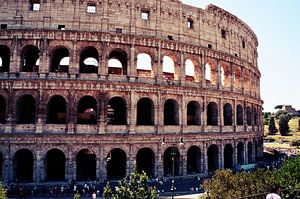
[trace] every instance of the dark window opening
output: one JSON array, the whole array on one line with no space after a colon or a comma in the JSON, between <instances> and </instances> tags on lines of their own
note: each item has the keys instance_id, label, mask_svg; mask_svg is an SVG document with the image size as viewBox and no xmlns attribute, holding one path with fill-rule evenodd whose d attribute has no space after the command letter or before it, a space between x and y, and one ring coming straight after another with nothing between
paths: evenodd
<instances>
[{"instance_id":1,"label":"dark window opening","mask_svg":"<svg viewBox=\"0 0 300 199\"><path fill-rule=\"evenodd\" d=\"M121 179L125 177L126 175L126 161L127 159L126 154L123 150L116 148L112 150L111 150L107 156L106 160L107 162L107 180L112 180Z\"/></svg>"},{"instance_id":2,"label":"dark window opening","mask_svg":"<svg viewBox=\"0 0 300 199\"><path fill-rule=\"evenodd\" d=\"M65 124L66 122L66 112L67 108L66 107L66 103L65 99L61 96L56 96L52 97L48 104L47 109L47 123L54 124Z\"/></svg>"},{"instance_id":3,"label":"dark window opening","mask_svg":"<svg viewBox=\"0 0 300 199\"><path fill-rule=\"evenodd\" d=\"M116 28L116 33L122 33L122 29L120 28Z\"/></svg>"},{"instance_id":4,"label":"dark window opening","mask_svg":"<svg viewBox=\"0 0 300 199\"><path fill-rule=\"evenodd\" d=\"M192 19L188 19L187 24L187 25L189 29L193 29L194 27L194 21Z\"/></svg>"},{"instance_id":5,"label":"dark window opening","mask_svg":"<svg viewBox=\"0 0 300 199\"><path fill-rule=\"evenodd\" d=\"M187 106L187 125L199 125L201 124L200 115L200 106L198 102L194 101L190 102L189 102Z\"/></svg>"},{"instance_id":6,"label":"dark window opening","mask_svg":"<svg viewBox=\"0 0 300 199\"><path fill-rule=\"evenodd\" d=\"M169 35L167 36L169 40L174 40L173 37L174 36Z\"/></svg>"},{"instance_id":7,"label":"dark window opening","mask_svg":"<svg viewBox=\"0 0 300 199\"><path fill-rule=\"evenodd\" d=\"M4 124L5 122L6 124L6 101L4 97L0 95L0 123Z\"/></svg>"},{"instance_id":8,"label":"dark window opening","mask_svg":"<svg viewBox=\"0 0 300 199\"><path fill-rule=\"evenodd\" d=\"M238 57L238 55L239 54L235 53L235 57Z\"/></svg>"},{"instance_id":9,"label":"dark window opening","mask_svg":"<svg viewBox=\"0 0 300 199\"><path fill-rule=\"evenodd\" d=\"M81 98L79 102L78 108L77 121L78 124L96 124L97 122L97 102L93 97L89 96L84 96L86 97Z\"/></svg>"},{"instance_id":10,"label":"dark window opening","mask_svg":"<svg viewBox=\"0 0 300 199\"><path fill-rule=\"evenodd\" d=\"M17 124L33 124L35 123L36 113L36 102L34 98L32 96L28 95L24 95L20 97L17 102Z\"/></svg>"},{"instance_id":11,"label":"dark window opening","mask_svg":"<svg viewBox=\"0 0 300 199\"><path fill-rule=\"evenodd\" d=\"M27 149L20 149L15 153L14 160L14 179L18 181L19 182L32 182L33 178L33 169L34 159L33 155L31 151Z\"/></svg>"},{"instance_id":12,"label":"dark window opening","mask_svg":"<svg viewBox=\"0 0 300 199\"><path fill-rule=\"evenodd\" d=\"M126 52L125 52L121 50L115 50L111 52L109 56L108 69L108 73L111 74L122 75L126 75L127 73L127 64L128 58Z\"/></svg>"},{"instance_id":13,"label":"dark window opening","mask_svg":"<svg viewBox=\"0 0 300 199\"><path fill-rule=\"evenodd\" d=\"M168 99L164 104L164 125L178 125L179 123L179 113L178 109L179 109L177 101L176 101L172 99Z\"/></svg>"},{"instance_id":14,"label":"dark window opening","mask_svg":"<svg viewBox=\"0 0 300 199\"><path fill-rule=\"evenodd\" d=\"M253 110L253 115L254 125L258 125L257 112L255 108Z\"/></svg>"},{"instance_id":15,"label":"dark window opening","mask_svg":"<svg viewBox=\"0 0 300 199\"><path fill-rule=\"evenodd\" d=\"M30 46L25 46L22 52L22 65L21 63L22 68L22 72L38 72L39 68L39 54L40 52L38 48L34 46L30 45Z\"/></svg>"},{"instance_id":16,"label":"dark window opening","mask_svg":"<svg viewBox=\"0 0 300 199\"><path fill-rule=\"evenodd\" d=\"M210 44L208 44L208 48L211 49L212 49L212 45Z\"/></svg>"},{"instance_id":17,"label":"dark window opening","mask_svg":"<svg viewBox=\"0 0 300 199\"><path fill-rule=\"evenodd\" d=\"M7 24L1 24L1 29L7 29Z\"/></svg>"},{"instance_id":18,"label":"dark window opening","mask_svg":"<svg viewBox=\"0 0 300 199\"><path fill-rule=\"evenodd\" d=\"M224 105L223 113L224 123L225 126L231 126L232 124L232 107L231 105L227 103L227 104Z\"/></svg>"},{"instance_id":19,"label":"dark window opening","mask_svg":"<svg viewBox=\"0 0 300 199\"><path fill-rule=\"evenodd\" d=\"M208 104L207 111L207 125L217 126L218 124L218 107L216 103L215 102L211 102Z\"/></svg>"},{"instance_id":20,"label":"dark window opening","mask_svg":"<svg viewBox=\"0 0 300 199\"><path fill-rule=\"evenodd\" d=\"M149 148L143 148L139 150L137 154L136 161L137 171L141 174L143 170L149 177L154 177L154 172L155 160L155 156L153 151Z\"/></svg>"},{"instance_id":21,"label":"dark window opening","mask_svg":"<svg viewBox=\"0 0 300 199\"><path fill-rule=\"evenodd\" d=\"M242 40L242 46L245 50L245 45L246 45L244 40Z\"/></svg>"},{"instance_id":22,"label":"dark window opening","mask_svg":"<svg viewBox=\"0 0 300 199\"><path fill-rule=\"evenodd\" d=\"M0 45L0 72L9 72L10 64L10 49L6 46Z\"/></svg>"},{"instance_id":23,"label":"dark window opening","mask_svg":"<svg viewBox=\"0 0 300 199\"><path fill-rule=\"evenodd\" d=\"M241 105L237 105L237 113L236 111L237 117L236 115L237 119L237 125L243 125L243 107Z\"/></svg>"},{"instance_id":24,"label":"dark window opening","mask_svg":"<svg viewBox=\"0 0 300 199\"><path fill-rule=\"evenodd\" d=\"M239 142L237 146L237 164L243 165L244 163L244 144L241 142Z\"/></svg>"},{"instance_id":25,"label":"dark window opening","mask_svg":"<svg viewBox=\"0 0 300 199\"><path fill-rule=\"evenodd\" d=\"M139 100L137 104L137 125L154 125L154 106L152 100L148 98L143 98Z\"/></svg>"},{"instance_id":26,"label":"dark window opening","mask_svg":"<svg viewBox=\"0 0 300 199\"><path fill-rule=\"evenodd\" d=\"M218 169L219 167L219 150L217 146L216 145L212 145L208 148L207 152L208 160L207 159L208 163L208 171L214 171Z\"/></svg>"},{"instance_id":27,"label":"dark window opening","mask_svg":"<svg viewBox=\"0 0 300 199\"><path fill-rule=\"evenodd\" d=\"M233 148L231 144L226 144L225 148L224 149L224 168L227 169L232 169L233 167Z\"/></svg>"},{"instance_id":28,"label":"dark window opening","mask_svg":"<svg viewBox=\"0 0 300 199\"><path fill-rule=\"evenodd\" d=\"M226 39L226 30L222 29L221 31L221 35L223 39Z\"/></svg>"},{"instance_id":29,"label":"dark window opening","mask_svg":"<svg viewBox=\"0 0 300 199\"><path fill-rule=\"evenodd\" d=\"M112 125L126 125L127 123L127 122L126 103L124 99L120 97L114 97L110 99L108 103L107 114L107 124Z\"/></svg>"},{"instance_id":30,"label":"dark window opening","mask_svg":"<svg viewBox=\"0 0 300 199\"><path fill-rule=\"evenodd\" d=\"M53 72L68 72L69 68L69 61L70 57L69 56L69 52L67 48L59 48L54 51L52 57L52 61L50 71Z\"/></svg>"},{"instance_id":31,"label":"dark window opening","mask_svg":"<svg viewBox=\"0 0 300 199\"><path fill-rule=\"evenodd\" d=\"M179 172L180 158L180 154L178 149L174 146L167 148L164 153L163 157L164 171L164 176L173 176L173 173L175 177L176 176L180 175Z\"/></svg>"},{"instance_id":32,"label":"dark window opening","mask_svg":"<svg viewBox=\"0 0 300 199\"><path fill-rule=\"evenodd\" d=\"M247 107L246 113L247 125L250 126L252 125L252 112L250 107Z\"/></svg>"},{"instance_id":33,"label":"dark window opening","mask_svg":"<svg viewBox=\"0 0 300 199\"><path fill-rule=\"evenodd\" d=\"M81 53L80 58L80 73L98 73L98 65L99 55L97 50L93 47L88 47Z\"/></svg>"},{"instance_id":34,"label":"dark window opening","mask_svg":"<svg viewBox=\"0 0 300 199\"><path fill-rule=\"evenodd\" d=\"M95 180L96 178L96 156L94 152L88 149L81 149L83 150L79 151L76 157L76 179L79 181L88 181Z\"/></svg>"},{"instance_id":35,"label":"dark window opening","mask_svg":"<svg viewBox=\"0 0 300 199\"><path fill-rule=\"evenodd\" d=\"M65 25L58 25L58 29L61 30L65 30Z\"/></svg>"},{"instance_id":36,"label":"dark window opening","mask_svg":"<svg viewBox=\"0 0 300 199\"><path fill-rule=\"evenodd\" d=\"M61 181L65 180L65 156L63 152L61 150L57 149L52 149L47 152L45 160L45 164L46 168L45 167L46 175L46 180L49 181Z\"/></svg>"},{"instance_id":37,"label":"dark window opening","mask_svg":"<svg viewBox=\"0 0 300 199\"><path fill-rule=\"evenodd\" d=\"M193 147L190 147L187 153L187 173L190 174L200 173L201 171L201 152L199 148L200 147L195 146L191 146Z\"/></svg>"}]
</instances>

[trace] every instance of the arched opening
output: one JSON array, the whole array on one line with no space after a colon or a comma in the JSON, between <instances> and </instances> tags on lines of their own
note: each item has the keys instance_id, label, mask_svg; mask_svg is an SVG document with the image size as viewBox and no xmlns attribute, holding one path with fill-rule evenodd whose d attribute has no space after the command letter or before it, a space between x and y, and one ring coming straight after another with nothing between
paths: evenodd
<instances>
[{"instance_id":1,"label":"arched opening","mask_svg":"<svg viewBox=\"0 0 300 199\"><path fill-rule=\"evenodd\" d=\"M240 105L237 105L236 118L237 116L237 125L243 125L243 119L244 121L243 116L243 109L242 105L238 104Z\"/></svg>"},{"instance_id":2,"label":"arched opening","mask_svg":"<svg viewBox=\"0 0 300 199\"><path fill-rule=\"evenodd\" d=\"M218 105L214 102L210 102L207 107L207 125L217 126L218 124Z\"/></svg>"},{"instance_id":3,"label":"arched opening","mask_svg":"<svg viewBox=\"0 0 300 199\"><path fill-rule=\"evenodd\" d=\"M186 81L194 81L195 79L195 67L193 62L189 59L188 58L185 62L185 71Z\"/></svg>"},{"instance_id":4,"label":"arched opening","mask_svg":"<svg viewBox=\"0 0 300 199\"><path fill-rule=\"evenodd\" d=\"M178 125L179 123L179 111L178 102L172 99L169 99L165 101L164 106L164 125Z\"/></svg>"},{"instance_id":5,"label":"arched opening","mask_svg":"<svg viewBox=\"0 0 300 199\"><path fill-rule=\"evenodd\" d=\"M145 53L141 53L137 55L137 70L138 76L143 77L151 77L152 75L152 66L151 59L150 55L149 55Z\"/></svg>"},{"instance_id":6,"label":"arched opening","mask_svg":"<svg viewBox=\"0 0 300 199\"><path fill-rule=\"evenodd\" d=\"M80 55L80 61L79 66L80 64L80 68L79 72L82 73L98 73L98 65L99 55L97 49L93 47L87 47Z\"/></svg>"},{"instance_id":7,"label":"arched opening","mask_svg":"<svg viewBox=\"0 0 300 199\"><path fill-rule=\"evenodd\" d=\"M206 82L210 83L211 79L211 66L208 64L206 64L205 67L205 78Z\"/></svg>"},{"instance_id":8,"label":"arched opening","mask_svg":"<svg viewBox=\"0 0 300 199\"><path fill-rule=\"evenodd\" d=\"M253 147L252 142L249 142L248 145L248 164L252 164L253 162Z\"/></svg>"},{"instance_id":9,"label":"arched opening","mask_svg":"<svg viewBox=\"0 0 300 199\"><path fill-rule=\"evenodd\" d=\"M17 151L14 156L14 173L15 179L19 181L20 182L29 182L33 180L33 173L34 157L31 151L27 149L21 149Z\"/></svg>"},{"instance_id":10,"label":"arched opening","mask_svg":"<svg viewBox=\"0 0 300 199\"><path fill-rule=\"evenodd\" d=\"M49 100L47 108L47 123L52 124L62 124L66 123L66 103L65 99L61 96L54 96Z\"/></svg>"},{"instance_id":11,"label":"arched opening","mask_svg":"<svg viewBox=\"0 0 300 199\"><path fill-rule=\"evenodd\" d=\"M86 181L95 180L96 178L96 156L94 152L88 149L83 149L79 151L76 157L76 179L79 181Z\"/></svg>"},{"instance_id":12,"label":"arched opening","mask_svg":"<svg viewBox=\"0 0 300 199\"><path fill-rule=\"evenodd\" d=\"M10 49L6 46L0 45L0 72L9 72L10 64Z\"/></svg>"},{"instance_id":13,"label":"arched opening","mask_svg":"<svg viewBox=\"0 0 300 199\"><path fill-rule=\"evenodd\" d=\"M254 142L254 160L256 163L258 156L258 143L256 139Z\"/></svg>"},{"instance_id":14,"label":"arched opening","mask_svg":"<svg viewBox=\"0 0 300 199\"><path fill-rule=\"evenodd\" d=\"M221 83L222 87L226 86L225 85L225 72L223 67L221 66L220 70L221 69L220 73Z\"/></svg>"},{"instance_id":15,"label":"arched opening","mask_svg":"<svg viewBox=\"0 0 300 199\"><path fill-rule=\"evenodd\" d=\"M107 123L110 125L126 125L127 123L126 103L122 97L113 97L108 101L107 116Z\"/></svg>"},{"instance_id":16,"label":"arched opening","mask_svg":"<svg viewBox=\"0 0 300 199\"><path fill-rule=\"evenodd\" d=\"M20 97L19 98L17 102L17 123L20 124L33 124L35 123L36 113L36 102L34 98L30 95L24 95Z\"/></svg>"},{"instance_id":17,"label":"arched opening","mask_svg":"<svg viewBox=\"0 0 300 199\"><path fill-rule=\"evenodd\" d=\"M167 148L164 153L163 157L164 171L164 176L177 176L181 174L179 174L180 160L180 154L178 148L174 146Z\"/></svg>"},{"instance_id":18,"label":"arched opening","mask_svg":"<svg viewBox=\"0 0 300 199\"><path fill-rule=\"evenodd\" d=\"M191 146L188 151L187 154L187 173L189 174L200 173L201 171L201 151L199 147L195 146Z\"/></svg>"},{"instance_id":19,"label":"arched opening","mask_svg":"<svg viewBox=\"0 0 300 199\"><path fill-rule=\"evenodd\" d=\"M4 123L2 124L6 123L6 99L2 96L0 94L0 123Z\"/></svg>"},{"instance_id":20,"label":"arched opening","mask_svg":"<svg viewBox=\"0 0 300 199\"><path fill-rule=\"evenodd\" d=\"M243 88L242 87L241 78L241 71L240 67L236 67L238 66L234 67L234 78L233 76L234 80L234 88L239 89Z\"/></svg>"},{"instance_id":21,"label":"arched opening","mask_svg":"<svg viewBox=\"0 0 300 199\"><path fill-rule=\"evenodd\" d=\"M243 83L244 85L244 90L247 92L251 91L250 90L250 82L249 71L247 70L243 70L243 75L244 79Z\"/></svg>"},{"instance_id":22,"label":"arched opening","mask_svg":"<svg viewBox=\"0 0 300 199\"><path fill-rule=\"evenodd\" d=\"M174 62L172 58L168 56L164 56L163 59L163 65L162 63L163 69L163 78L169 80L174 80L175 78L175 66Z\"/></svg>"},{"instance_id":23,"label":"arched opening","mask_svg":"<svg viewBox=\"0 0 300 199\"><path fill-rule=\"evenodd\" d=\"M2 152L0 150L0 179L3 179L3 171L2 173L3 169L3 162L4 160Z\"/></svg>"},{"instance_id":24,"label":"arched opening","mask_svg":"<svg viewBox=\"0 0 300 199\"><path fill-rule=\"evenodd\" d=\"M247 125L250 126L252 125L252 112L250 107L248 106L246 111L247 121Z\"/></svg>"},{"instance_id":25,"label":"arched opening","mask_svg":"<svg viewBox=\"0 0 300 199\"><path fill-rule=\"evenodd\" d=\"M233 148L231 144L226 144L224 148L224 167L225 169L229 169L233 168Z\"/></svg>"},{"instance_id":26,"label":"arched opening","mask_svg":"<svg viewBox=\"0 0 300 199\"><path fill-rule=\"evenodd\" d=\"M29 46L25 46L22 51L22 62L21 64L22 68L22 72L38 72L39 68L39 55L40 51L37 47L32 45L27 45Z\"/></svg>"},{"instance_id":27,"label":"arched opening","mask_svg":"<svg viewBox=\"0 0 300 199\"><path fill-rule=\"evenodd\" d=\"M143 98L139 100L137 104L137 125L154 125L154 106L152 100L148 98Z\"/></svg>"},{"instance_id":28,"label":"arched opening","mask_svg":"<svg viewBox=\"0 0 300 199\"><path fill-rule=\"evenodd\" d=\"M82 98L81 98L79 102L78 108L77 121L78 124L96 124L97 122L97 103L96 99L90 96L86 96Z\"/></svg>"},{"instance_id":29,"label":"arched opening","mask_svg":"<svg viewBox=\"0 0 300 199\"><path fill-rule=\"evenodd\" d=\"M63 152L61 150L57 149L51 149L46 153L45 160L45 166L46 176L46 180L51 181L61 181L65 180L65 156Z\"/></svg>"},{"instance_id":30,"label":"arched opening","mask_svg":"<svg viewBox=\"0 0 300 199\"><path fill-rule=\"evenodd\" d=\"M195 101L192 101L188 103L187 108L187 125L199 125L201 124L200 113L200 107L199 103Z\"/></svg>"},{"instance_id":31,"label":"arched opening","mask_svg":"<svg viewBox=\"0 0 300 199\"><path fill-rule=\"evenodd\" d=\"M257 116L257 112L255 108L253 108L253 113L254 125L256 125L257 127L258 123Z\"/></svg>"},{"instance_id":32,"label":"arched opening","mask_svg":"<svg viewBox=\"0 0 300 199\"><path fill-rule=\"evenodd\" d=\"M237 163L241 165L245 164L244 163L244 159L245 161L244 156L244 144L241 142L239 142L237 146Z\"/></svg>"},{"instance_id":33,"label":"arched opening","mask_svg":"<svg viewBox=\"0 0 300 199\"><path fill-rule=\"evenodd\" d=\"M110 180L121 179L125 177L126 175L126 161L127 159L126 154L122 149L116 148L114 149L112 149L107 156L106 160L107 162L107 179Z\"/></svg>"},{"instance_id":34,"label":"arched opening","mask_svg":"<svg viewBox=\"0 0 300 199\"><path fill-rule=\"evenodd\" d=\"M140 174L143 170L147 175L149 177L154 177L154 173L155 157L154 152L149 148L143 148L139 150L136 157L137 170Z\"/></svg>"},{"instance_id":35,"label":"arched opening","mask_svg":"<svg viewBox=\"0 0 300 199\"><path fill-rule=\"evenodd\" d=\"M59 48L58 48L53 52L51 65L50 72L68 72L69 68L69 61L70 59L69 54L69 50L67 48L63 47Z\"/></svg>"},{"instance_id":36,"label":"arched opening","mask_svg":"<svg viewBox=\"0 0 300 199\"><path fill-rule=\"evenodd\" d=\"M208 171L214 171L218 169L219 167L219 150L217 146L218 145L213 145L209 146L209 147L207 151L208 163Z\"/></svg>"},{"instance_id":37,"label":"arched opening","mask_svg":"<svg viewBox=\"0 0 300 199\"><path fill-rule=\"evenodd\" d=\"M225 126L231 126L233 122L232 121L232 108L231 104L227 103L224 105L223 111L223 115L224 123Z\"/></svg>"},{"instance_id":38,"label":"arched opening","mask_svg":"<svg viewBox=\"0 0 300 199\"><path fill-rule=\"evenodd\" d=\"M108 67L108 72L109 74L126 75L127 73L127 62L128 58L126 52L123 51L119 49L111 52L109 56Z\"/></svg>"}]
</instances>

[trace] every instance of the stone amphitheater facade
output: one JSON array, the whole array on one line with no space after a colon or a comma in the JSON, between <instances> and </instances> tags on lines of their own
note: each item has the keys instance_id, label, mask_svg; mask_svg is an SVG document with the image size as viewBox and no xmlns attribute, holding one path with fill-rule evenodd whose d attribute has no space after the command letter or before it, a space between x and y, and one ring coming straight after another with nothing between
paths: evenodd
<instances>
[{"instance_id":1,"label":"stone amphitheater facade","mask_svg":"<svg viewBox=\"0 0 300 199\"><path fill-rule=\"evenodd\" d=\"M262 101L260 97L260 74L257 61L258 39L249 26L232 14L214 5L209 5L203 9L184 4L178 0L82 0L78 1L70 0L2 0L0 6L0 173L4 182L30 182L65 181L110 180L122 178L136 167L139 171L144 170L150 177L200 175L221 168L233 168L239 165L255 163L262 155Z\"/></svg>"}]
</instances>

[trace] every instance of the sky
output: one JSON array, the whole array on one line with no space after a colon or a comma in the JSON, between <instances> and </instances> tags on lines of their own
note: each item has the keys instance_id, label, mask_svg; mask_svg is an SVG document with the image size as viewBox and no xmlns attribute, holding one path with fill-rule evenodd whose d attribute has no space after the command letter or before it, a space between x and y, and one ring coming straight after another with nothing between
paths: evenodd
<instances>
[{"instance_id":1,"label":"sky","mask_svg":"<svg viewBox=\"0 0 300 199\"><path fill-rule=\"evenodd\" d=\"M259 42L258 51L259 55L258 62L258 66L261 73L261 97L264 102L264 111L269 111L273 112L275 106L281 104L291 105L300 111L300 24L300 0L290 0L286 1L280 0L198 0L182 0L183 3L194 6L199 7L204 9L206 5L213 4L224 9L229 12L235 15L249 25L258 37Z\"/></svg>"}]
</instances>

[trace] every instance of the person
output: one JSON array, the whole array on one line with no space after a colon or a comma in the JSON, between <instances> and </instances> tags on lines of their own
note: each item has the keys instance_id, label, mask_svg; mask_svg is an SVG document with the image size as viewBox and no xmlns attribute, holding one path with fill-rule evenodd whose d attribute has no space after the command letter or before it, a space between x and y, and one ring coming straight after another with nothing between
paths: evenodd
<instances>
[{"instance_id":1,"label":"person","mask_svg":"<svg viewBox=\"0 0 300 199\"><path fill-rule=\"evenodd\" d=\"M269 193L266 197L266 199L281 199L280 195L281 189L278 185L276 185L272 187L271 192L272 193Z\"/></svg>"}]
</instances>

